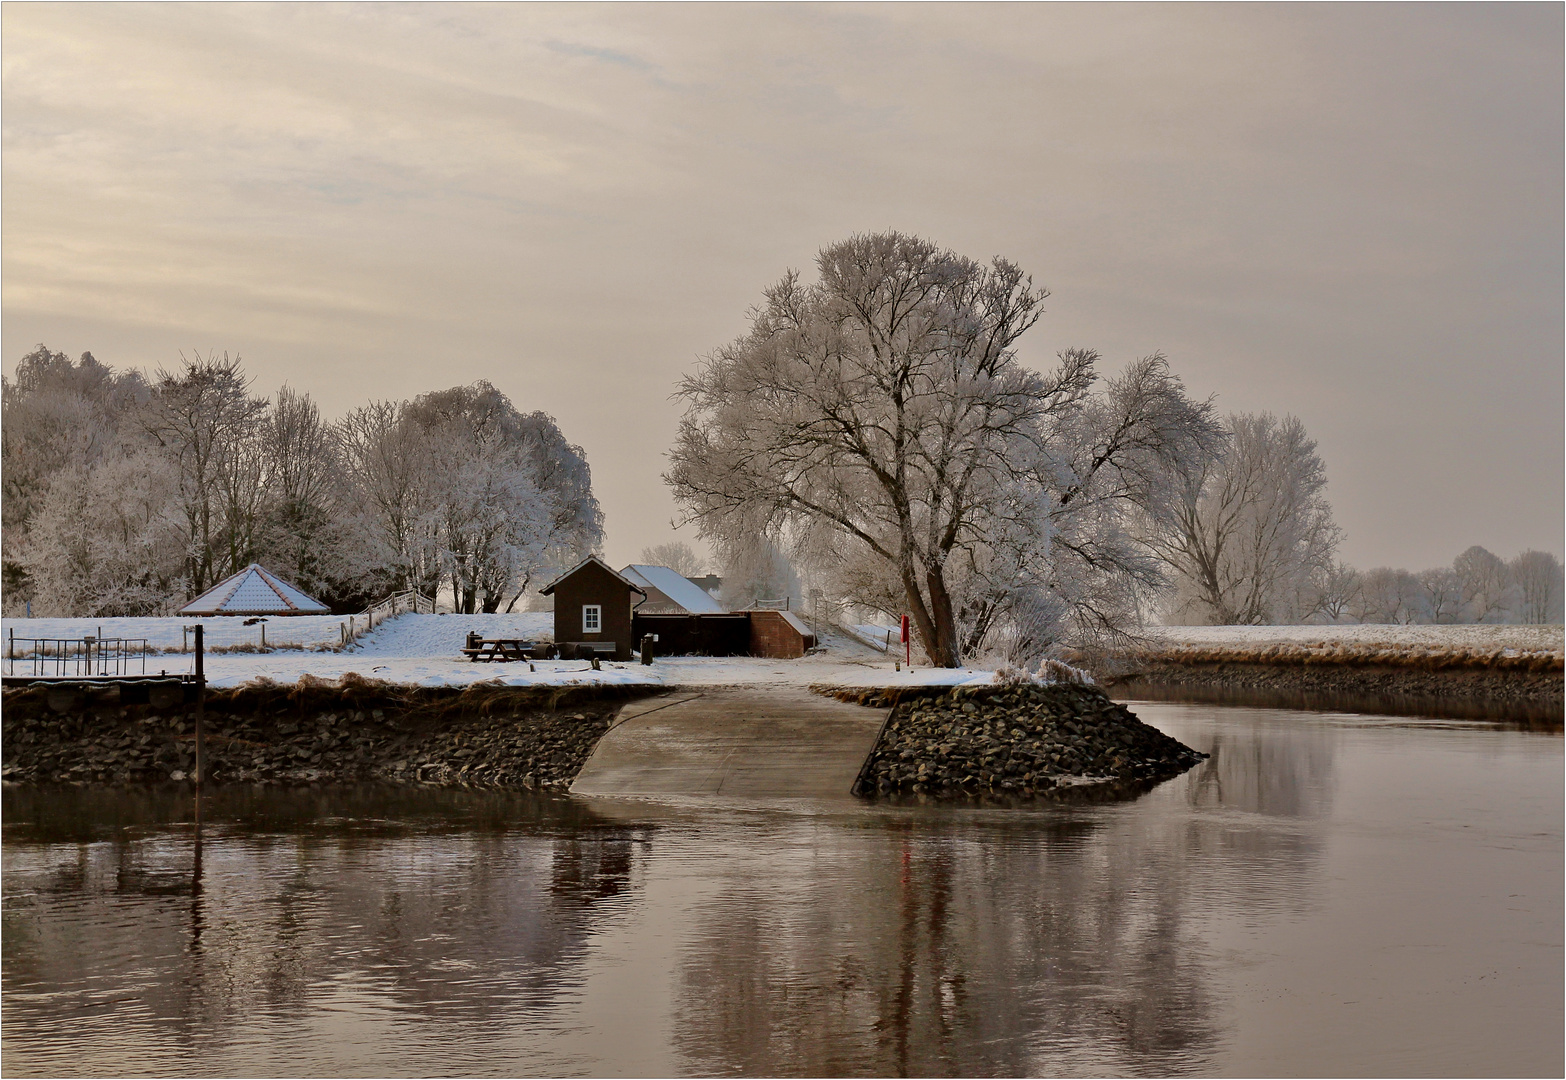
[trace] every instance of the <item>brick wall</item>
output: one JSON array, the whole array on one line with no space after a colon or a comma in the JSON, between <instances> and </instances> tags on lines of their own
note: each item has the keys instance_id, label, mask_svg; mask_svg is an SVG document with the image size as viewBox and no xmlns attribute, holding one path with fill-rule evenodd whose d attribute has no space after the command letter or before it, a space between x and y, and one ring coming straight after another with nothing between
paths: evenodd
<instances>
[{"instance_id":1,"label":"brick wall","mask_svg":"<svg viewBox=\"0 0 1566 1080\"><path fill-rule=\"evenodd\" d=\"M772 658L788 659L802 657L806 650L816 645L814 635L801 628L803 624L796 624L798 619L790 619L785 612L766 610L749 611L751 632L751 655Z\"/></svg>"}]
</instances>

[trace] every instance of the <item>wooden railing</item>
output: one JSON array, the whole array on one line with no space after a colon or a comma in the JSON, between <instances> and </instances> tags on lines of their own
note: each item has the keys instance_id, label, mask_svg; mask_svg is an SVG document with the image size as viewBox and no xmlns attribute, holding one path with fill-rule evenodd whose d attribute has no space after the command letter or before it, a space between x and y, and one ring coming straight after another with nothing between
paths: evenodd
<instances>
[{"instance_id":1,"label":"wooden railing","mask_svg":"<svg viewBox=\"0 0 1566 1080\"><path fill-rule=\"evenodd\" d=\"M402 613L433 614L435 610L435 601L414 590L407 590L389 596L365 609L360 615L372 616L375 623Z\"/></svg>"}]
</instances>

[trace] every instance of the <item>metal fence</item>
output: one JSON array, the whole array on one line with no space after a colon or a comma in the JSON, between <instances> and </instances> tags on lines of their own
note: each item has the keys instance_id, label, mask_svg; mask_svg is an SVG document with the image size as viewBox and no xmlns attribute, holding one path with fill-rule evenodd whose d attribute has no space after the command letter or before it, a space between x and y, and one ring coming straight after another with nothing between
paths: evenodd
<instances>
[{"instance_id":1,"label":"metal fence","mask_svg":"<svg viewBox=\"0 0 1566 1080\"><path fill-rule=\"evenodd\" d=\"M39 677L121 677L146 674L147 638L114 638L89 636L76 639L18 638L11 629L6 640L5 675Z\"/></svg>"}]
</instances>

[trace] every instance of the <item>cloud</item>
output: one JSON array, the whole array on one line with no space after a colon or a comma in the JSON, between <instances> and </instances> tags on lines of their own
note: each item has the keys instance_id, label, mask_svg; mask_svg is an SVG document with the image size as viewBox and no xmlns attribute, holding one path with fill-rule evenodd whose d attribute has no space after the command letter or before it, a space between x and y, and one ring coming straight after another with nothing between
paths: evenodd
<instances>
[{"instance_id":1,"label":"cloud","mask_svg":"<svg viewBox=\"0 0 1566 1080\"><path fill-rule=\"evenodd\" d=\"M1035 363L1067 344L1093 345L1122 360L1164 347L1193 386L1231 408L1296 410L1320 440L1353 560L1415 564L1444 561L1470 543L1561 548L1561 14L1556 8L1020 6L9 5L5 7L4 352L7 369L39 339L113 363L155 366L194 342L243 351L263 382L307 387L330 409L487 377L528 408L548 408L589 451L609 516L611 549L629 555L664 538L672 508L657 476L676 418L667 394L695 357L742 331L745 310L782 271L855 230L902 227L981 258L1004 253L1052 288L1051 312L1026 343Z\"/></svg>"}]
</instances>

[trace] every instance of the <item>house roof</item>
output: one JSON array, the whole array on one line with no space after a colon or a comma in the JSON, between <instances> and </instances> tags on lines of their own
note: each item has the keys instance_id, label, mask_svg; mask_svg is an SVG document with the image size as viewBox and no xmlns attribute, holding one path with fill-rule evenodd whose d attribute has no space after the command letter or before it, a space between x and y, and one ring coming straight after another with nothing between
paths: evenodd
<instances>
[{"instance_id":1,"label":"house roof","mask_svg":"<svg viewBox=\"0 0 1566 1080\"><path fill-rule=\"evenodd\" d=\"M591 563L595 563L610 575L620 580L633 590L646 595L645 589L634 581L615 571L596 556L589 556L570 569L559 575L547 585L539 590L541 595L550 595L560 583Z\"/></svg>"},{"instance_id":2,"label":"house roof","mask_svg":"<svg viewBox=\"0 0 1566 1080\"><path fill-rule=\"evenodd\" d=\"M301 615L330 614L330 608L256 564L252 564L214 586L179 609L178 615Z\"/></svg>"},{"instance_id":3,"label":"house roof","mask_svg":"<svg viewBox=\"0 0 1566 1080\"><path fill-rule=\"evenodd\" d=\"M645 587L655 588L671 601L691 614L713 614L726 613L728 609L714 599L697 584L669 567L639 564L630 564L622 570L620 574Z\"/></svg>"}]
</instances>

